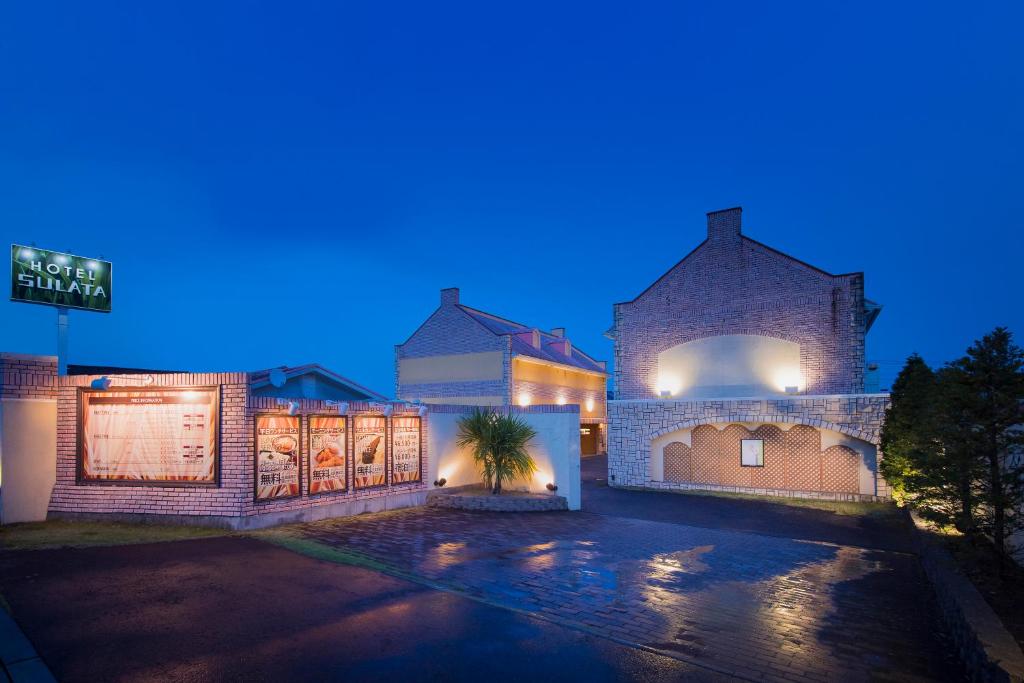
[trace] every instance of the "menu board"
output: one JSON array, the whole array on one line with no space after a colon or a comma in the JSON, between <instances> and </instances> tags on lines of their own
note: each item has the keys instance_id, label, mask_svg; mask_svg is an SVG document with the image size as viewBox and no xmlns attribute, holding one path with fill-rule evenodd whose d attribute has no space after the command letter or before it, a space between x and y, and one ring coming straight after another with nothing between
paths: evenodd
<instances>
[{"instance_id":1,"label":"menu board","mask_svg":"<svg viewBox=\"0 0 1024 683\"><path fill-rule=\"evenodd\" d=\"M300 430L300 417L276 414L255 415L255 500L261 501L293 497L300 495L300 462L299 458Z\"/></svg>"},{"instance_id":2,"label":"menu board","mask_svg":"<svg viewBox=\"0 0 1024 683\"><path fill-rule=\"evenodd\" d=\"M171 485L215 485L217 481L217 442L219 411L219 391L217 387L150 389L131 387L108 391L80 390L79 441L79 480L126 484L140 482Z\"/></svg>"},{"instance_id":3,"label":"menu board","mask_svg":"<svg viewBox=\"0 0 1024 683\"><path fill-rule=\"evenodd\" d=\"M391 426L392 452L392 466L391 483L396 484L421 481L421 421L419 417L402 416L393 418Z\"/></svg>"},{"instance_id":4,"label":"menu board","mask_svg":"<svg viewBox=\"0 0 1024 683\"><path fill-rule=\"evenodd\" d=\"M354 488L361 489L385 484L385 455L386 417L360 415L353 418L354 456L355 460L354 471Z\"/></svg>"},{"instance_id":5,"label":"menu board","mask_svg":"<svg viewBox=\"0 0 1024 683\"><path fill-rule=\"evenodd\" d=\"M347 485L347 440L346 417L334 415L328 416L311 415L308 419L309 494L314 494L345 490Z\"/></svg>"}]
</instances>

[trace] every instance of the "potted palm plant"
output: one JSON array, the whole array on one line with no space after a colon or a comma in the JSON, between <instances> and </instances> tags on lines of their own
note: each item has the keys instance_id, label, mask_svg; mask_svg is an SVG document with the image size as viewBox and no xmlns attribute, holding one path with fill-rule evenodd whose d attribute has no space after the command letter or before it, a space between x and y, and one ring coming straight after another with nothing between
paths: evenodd
<instances>
[{"instance_id":1,"label":"potted palm plant","mask_svg":"<svg viewBox=\"0 0 1024 683\"><path fill-rule=\"evenodd\" d=\"M471 449L475 460L482 470L485 487L490 488L493 494L501 494L503 482L521 478L528 478L538 469L526 447L536 435L535 430L519 417L478 409L459 420L457 442L460 447Z\"/></svg>"}]
</instances>

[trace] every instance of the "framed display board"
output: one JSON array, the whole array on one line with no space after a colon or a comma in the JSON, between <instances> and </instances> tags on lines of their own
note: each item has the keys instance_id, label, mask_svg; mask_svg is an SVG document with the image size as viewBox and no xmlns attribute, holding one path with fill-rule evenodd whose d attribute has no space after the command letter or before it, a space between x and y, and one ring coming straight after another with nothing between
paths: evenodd
<instances>
[{"instance_id":1,"label":"framed display board","mask_svg":"<svg viewBox=\"0 0 1024 683\"><path fill-rule=\"evenodd\" d=\"M382 415L358 415L353 417L354 469L353 485L355 489L363 489L386 485L386 426L387 418Z\"/></svg>"},{"instance_id":2,"label":"framed display board","mask_svg":"<svg viewBox=\"0 0 1024 683\"><path fill-rule=\"evenodd\" d=\"M172 486L217 486L219 477L219 387L150 388L140 387L119 387L108 391L81 388L78 393L77 477L78 483Z\"/></svg>"},{"instance_id":3,"label":"framed display board","mask_svg":"<svg viewBox=\"0 0 1024 683\"><path fill-rule=\"evenodd\" d=\"M307 453L309 472L309 495L331 492L347 490L348 439L347 417L338 415L310 415L307 419L308 442Z\"/></svg>"},{"instance_id":4,"label":"framed display board","mask_svg":"<svg viewBox=\"0 0 1024 683\"><path fill-rule=\"evenodd\" d=\"M746 467L764 467L764 441L761 439L741 439L741 466Z\"/></svg>"},{"instance_id":5,"label":"framed display board","mask_svg":"<svg viewBox=\"0 0 1024 683\"><path fill-rule=\"evenodd\" d=\"M257 414L255 418L254 487L254 498L257 502L295 497L300 495L301 487L300 445L301 429L300 417L278 414Z\"/></svg>"},{"instance_id":6,"label":"framed display board","mask_svg":"<svg viewBox=\"0 0 1024 683\"><path fill-rule=\"evenodd\" d=\"M417 416L398 416L391 419L391 484L401 484L421 481L422 445L421 418Z\"/></svg>"}]
</instances>

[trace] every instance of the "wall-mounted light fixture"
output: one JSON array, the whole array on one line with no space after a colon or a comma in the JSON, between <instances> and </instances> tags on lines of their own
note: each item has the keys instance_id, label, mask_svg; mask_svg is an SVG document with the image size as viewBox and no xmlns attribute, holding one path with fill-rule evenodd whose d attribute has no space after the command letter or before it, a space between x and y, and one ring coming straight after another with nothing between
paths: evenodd
<instances>
[{"instance_id":1,"label":"wall-mounted light fixture","mask_svg":"<svg viewBox=\"0 0 1024 683\"><path fill-rule=\"evenodd\" d=\"M594 409L594 401L591 397L586 400L585 407L588 412L592 412Z\"/></svg>"},{"instance_id":2,"label":"wall-mounted light fixture","mask_svg":"<svg viewBox=\"0 0 1024 683\"><path fill-rule=\"evenodd\" d=\"M99 390L106 391L110 388L111 384L110 378L106 376L103 376L99 378L94 380L90 383L90 388Z\"/></svg>"},{"instance_id":3,"label":"wall-mounted light fixture","mask_svg":"<svg viewBox=\"0 0 1024 683\"><path fill-rule=\"evenodd\" d=\"M442 477L437 480L434 481L434 486L437 487L443 487L446 485L447 481L444 477Z\"/></svg>"},{"instance_id":4,"label":"wall-mounted light fixture","mask_svg":"<svg viewBox=\"0 0 1024 683\"><path fill-rule=\"evenodd\" d=\"M349 405L347 402L341 402L334 400L326 400L325 403L330 407L334 407L339 415L346 415L348 411Z\"/></svg>"},{"instance_id":5,"label":"wall-mounted light fixture","mask_svg":"<svg viewBox=\"0 0 1024 683\"><path fill-rule=\"evenodd\" d=\"M664 399L666 399L671 398L672 394L673 393L669 390L662 390L660 393L660 397Z\"/></svg>"},{"instance_id":6,"label":"wall-mounted light fixture","mask_svg":"<svg viewBox=\"0 0 1024 683\"><path fill-rule=\"evenodd\" d=\"M531 404L532 398L529 393L524 391L519 393L518 398L518 404L521 406L528 406Z\"/></svg>"},{"instance_id":7,"label":"wall-mounted light fixture","mask_svg":"<svg viewBox=\"0 0 1024 683\"><path fill-rule=\"evenodd\" d=\"M549 483L545 485L548 491L554 492L558 490L558 486L553 483Z\"/></svg>"},{"instance_id":8,"label":"wall-mounted light fixture","mask_svg":"<svg viewBox=\"0 0 1024 683\"><path fill-rule=\"evenodd\" d=\"M422 418L426 416L428 412L428 408L426 405L422 405L418 408L417 412L418 416Z\"/></svg>"},{"instance_id":9,"label":"wall-mounted light fixture","mask_svg":"<svg viewBox=\"0 0 1024 683\"><path fill-rule=\"evenodd\" d=\"M383 411L383 415L386 417L390 417L392 414L394 409L392 405L389 404L384 407Z\"/></svg>"},{"instance_id":10,"label":"wall-mounted light fixture","mask_svg":"<svg viewBox=\"0 0 1024 683\"><path fill-rule=\"evenodd\" d=\"M276 405L281 408L285 408L288 415L293 416L299 413L300 404L296 401L292 401L282 398L278 398L275 402Z\"/></svg>"}]
</instances>

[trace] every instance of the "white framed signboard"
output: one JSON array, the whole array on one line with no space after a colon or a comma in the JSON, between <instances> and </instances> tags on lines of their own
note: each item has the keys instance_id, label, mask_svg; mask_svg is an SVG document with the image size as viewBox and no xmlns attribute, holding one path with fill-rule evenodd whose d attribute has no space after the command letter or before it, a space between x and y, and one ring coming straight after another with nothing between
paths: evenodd
<instances>
[{"instance_id":1,"label":"white framed signboard","mask_svg":"<svg viewBox=\"0 0 1024 683\"><path fill-rule=\"evenodd\" d=\"M741 439L741 466L748 467L764 467L764 441L761 439Z\"/></svg>"},{"instance_id":2,"label":"white framed signboard","mask_svg":"<svg viewBox=\"0 0 1024 683\"><path fill-rule=\"evenodd\" d=\"M180 486L215 486L218 482L219 387L158 388L121 387L108 391L79 389L78 449L77 478L80 483Z\"/></svg>"}]
</instances>

